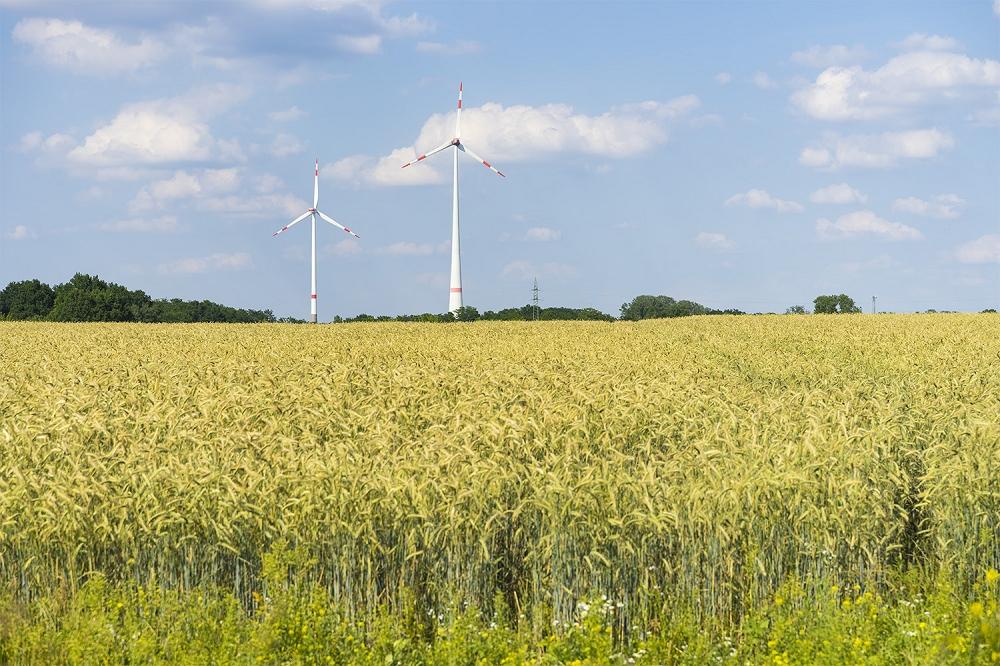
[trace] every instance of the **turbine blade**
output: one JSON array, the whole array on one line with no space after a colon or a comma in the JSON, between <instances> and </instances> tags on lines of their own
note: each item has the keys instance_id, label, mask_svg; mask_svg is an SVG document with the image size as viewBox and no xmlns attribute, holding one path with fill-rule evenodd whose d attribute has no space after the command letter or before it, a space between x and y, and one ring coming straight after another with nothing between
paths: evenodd
<instances>
[{"instance_id":1,"label":"turbine blade","mask_svg":"<svg viewBox=\"0 0 1000 666\"><path fill-rule=\"evenodd\" d=\"M361 237L350 229L340 224L320 211L316 211L319 216L325 221L358 238Z\"/></svg>"},{"instance_id":2,"label":"turbine blade","mask_svg":"<svg viewBox=\"0 0 1000 666\"><path fill-rule=\"evenodd\" d=\"M318 206L318 158L315 163L314 182L314 193L313 206L314 208Z\"/></svg>"},{"instance_id":3,"label":"turbine blade","mask_svg":"<svg viewBox=\"0 0 1000 666\"><path fill-rule=\"evenodd\" d=\"M462 108L463 84L460 82L457 107L456 124L455 137L458 138L460 137L460 124Z\"/></svg>"},{"instance_id":4,"label":"turbine blade","mask_svg":"<svg viewBox=\"0 0 1000 666\"><path fill-rule=\"evenodd\" d=\"M504 173L503 173L463 144L459 144L457 147L463 152L465 152L485 166L502 177L506 177Z\"/></svg>"},{"instance_id":5,"label":"turbine blade","mask_svg":"<svg viewBox=\"0 0 1000 666\"><path fill-rule=\"evenodd\" d=\"M310 215L312 211L307 211L291 222L272 234L272 236L276 236L283 232L287 230Z\"/></svg>"},{"instance_id":6,"label":"turbine blade","mask_svg":"<svg viewBox=\"0 0 1000 666\"><path fill-rule=\"evenodd\" d=\"M422 161L428 157L449 147L454 144L450 141L424 154L422 154L414 160L411 161L401 166L401 168L405 168L411 165Z\"/></svg>"}]
</instances>

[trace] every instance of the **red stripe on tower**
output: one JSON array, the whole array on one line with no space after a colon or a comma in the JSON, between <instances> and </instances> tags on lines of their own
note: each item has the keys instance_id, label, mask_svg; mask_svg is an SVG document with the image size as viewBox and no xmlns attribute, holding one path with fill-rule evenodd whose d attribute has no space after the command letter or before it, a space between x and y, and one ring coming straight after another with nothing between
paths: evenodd
<instances>
[{"instance_id":1,"label":"red stripe on tower","mask_svg":"<svg viewBox=\"0 0 1000 666\"><path fill-rule=\"evenodd\" d=\"M317 299L317 294L313 293L311 296L312 299Z\"/></svg>"},{"instance_id":2,"label":"red stripe on tower","mask_svg":"<svg viewBox=\"0 0 1000 666\"><path fill-rule=\"evenodd\" d=\"M462 292L462 288L461 287L455 288L457 287L453 287L449 290L453 293L458 293Z\"/></svg>"}]
</instances>

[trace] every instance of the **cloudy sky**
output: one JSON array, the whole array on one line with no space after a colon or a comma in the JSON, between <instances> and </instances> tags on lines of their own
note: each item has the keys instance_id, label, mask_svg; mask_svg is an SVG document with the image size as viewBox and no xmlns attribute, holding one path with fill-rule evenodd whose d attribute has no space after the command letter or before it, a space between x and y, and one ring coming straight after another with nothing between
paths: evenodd
<instances>
[{"instance_id":1,"label":"cloudy sky","mask_svg":"<svg viewBox=\"0 0 1000 666\"><path fill-rule=\"evenodd\" d=\"M0 283L36 277L55 284L82 270L163 297L203 298L305 318L309 305L308 224L270 236L309 205L314 158L320 161L320 208L362 235L358 242L325 223L319 227L319 317L447 310L451 203L448 153L404 171L398 165L451 137L457 84L465 81L463 140L508 175L504 180L467 158L462 165L463 274L466 304L486 309L524 304L537 275L545 305L595 306L610 312L639 293L658 293L752 311L779 311L827 292L846 292L869 306L872 293L888 311L1000 307L1000 0L919 3L406 3L315 0L72 2L61 0L0 0Z\"/></svg>"}]
</instances>

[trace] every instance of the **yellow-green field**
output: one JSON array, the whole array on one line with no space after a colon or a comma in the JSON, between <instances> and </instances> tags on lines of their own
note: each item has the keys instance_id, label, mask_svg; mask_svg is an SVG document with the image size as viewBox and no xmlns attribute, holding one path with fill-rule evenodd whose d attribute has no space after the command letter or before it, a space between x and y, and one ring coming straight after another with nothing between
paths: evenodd
<instances>
[{"instance_id":1,"label":"yellow-green field","mask_svg":"<svg viewBox=\"0 0 1000 666\"><path fill-rule=\"evenodd\" d=\"M186 590L204 586L230 591L250 613L268 594L261 558L281 552L294 563L288 575L325 593L353 621L408 609L443 623L469 606L488 614L501 604L538 626L579 623L579 602L608 598L608 627L625 639L655 629L674 602L730 627L792 579L810 599L831 586L879 590L907 569L947 574L960 595L1000 562L1000 318L989 315L699 317L635 323L537 323L290 325L156 325L0 323L0 578L9 597L24 603L57 590L70 596L88 579Z\"/></svg>"}]
</instances>

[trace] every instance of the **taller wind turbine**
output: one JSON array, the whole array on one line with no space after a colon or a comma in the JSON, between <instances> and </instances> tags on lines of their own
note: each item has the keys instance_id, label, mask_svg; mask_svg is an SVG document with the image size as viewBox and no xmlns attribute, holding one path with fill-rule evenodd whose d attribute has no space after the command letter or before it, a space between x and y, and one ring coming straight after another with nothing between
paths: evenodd
<instances>
[{"instance_id":1,"label":"taller wind turbine","mask_svg":"<svg viewBox=\"0 0 1000 666\"><path fill-rule=\"evenodd\" d=\"M452 217L451 268L449 306L449 311L454 312L463 306L460 249L458 175L458 152L466 153L500 176L505 178L505 175L485 160L477 155L460 140L460 125L462 106L462 97L463 87L460 82L458 97L455 132L453 139L446 143L420 156L415 160L405 164L400 168L406 168L450 147L455 147L453 159L453 213Z\"/></svg>"},{"instance_id":2,"label":"taller wind turbine","mask_svg":"<svg viewBox=\"0 0 1000 666\"><path fill-rule=\"evenodd\" d=\"M311 217L312 228L311 233L312 242L311 255L311 323L317 323L317 293L316 270L316 220L317 216L336 227L358 238L361 238L350 229L340 224L322 212L317 209L318 203L318 161L316 159L314 175L314 190L313 207L309 208L302 215L272 234L272 237L279 235L307 217Z\"/></svg>"}]
</instances>

